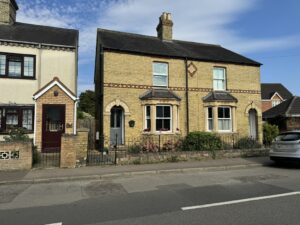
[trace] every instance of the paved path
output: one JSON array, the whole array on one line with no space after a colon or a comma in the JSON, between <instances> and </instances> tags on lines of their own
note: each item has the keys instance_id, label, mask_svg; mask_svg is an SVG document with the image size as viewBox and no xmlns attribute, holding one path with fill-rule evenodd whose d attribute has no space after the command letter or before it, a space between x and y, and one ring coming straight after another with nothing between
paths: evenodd
<instances>
[{"instance_id":1,"label":"paved path","mask_svg":"<svg viewBox=\"0 0 300 225\"><path fill-rule=\"evenodd\" d=\"M256 166L260 166L270 164L270 160L266 157L254 157L252 158L237 158L213 160L199 161L185 162L169 163L153 164L137 165L115 166L84 167L72 169L62 169L58 168L46 169L34 169L30 171L8 172L0 172L0 185L11 183L34 183L53 182L70 180L97 179L109 178L113 177L152 173L183 172L188 172L192 170L206 170L229 169Z\"/></svg>"}]
</instances>

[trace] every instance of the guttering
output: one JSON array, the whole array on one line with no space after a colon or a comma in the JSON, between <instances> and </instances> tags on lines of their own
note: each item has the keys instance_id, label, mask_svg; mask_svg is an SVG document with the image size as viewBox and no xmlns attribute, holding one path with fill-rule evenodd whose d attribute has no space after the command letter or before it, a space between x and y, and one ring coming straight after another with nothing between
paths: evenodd
<instances>
[{"instance_id":1,"label":"guttering","mask_svg":"<svg viewBox=\"0 0 300 225\"><path fill-rule=\"evenodd\" d=\"M77 109L78 99L75 100L74 109L74 115L73 128L74 126L73 130L73 134L76 135L77 133Z\"/></svg>"},{"instance_id":2,"label":"guttering","mask_svg":"<svg viewBox=\"0 0 300 225\"><path fill-rule=\"evenodd\" d=\"M32 42L23 41L19 41L4 39L0 39L0 42L8 42L22 44L28 44L35 45L40 46L38 45L49 46L56 47L65 48L69 48L76 49L76 46L65 45L49 44L44 43Z\"/></svg>"},{"instance_id":3,"label":"guttering","mask_svg":"<svg viewBox=\"0 0 300 225\"><path fill-rule=\"evenodd\" d=\"M186 117L187 123L186 130L188 136L189 133L189 129L190 131L189 126L189 91L188 87L189 89L188 80L188 59L186 56L185 61L185 70L186 86Z\"/></svg>"}]
</instances>

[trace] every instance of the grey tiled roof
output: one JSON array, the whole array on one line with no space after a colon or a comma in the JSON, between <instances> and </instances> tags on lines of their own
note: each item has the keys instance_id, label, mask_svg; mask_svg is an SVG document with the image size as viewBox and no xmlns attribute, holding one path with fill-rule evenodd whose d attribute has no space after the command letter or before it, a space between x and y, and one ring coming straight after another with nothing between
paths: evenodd
<instances>
[{"instance_id":1,"label":"grey tiled roof","mask_svg":"<svg viewBox=\"0 0 300 225\"><path fill-rule=\"evenodd\" d=\"M163 41L157 37L142 35L135 34L123 32L112 31L110 30L98 29L98 39L103 48L109 50L121 51L126 52L138 54L152 55L163 56L174 58L185 58L202 61L219 62L251 65L256 66L260 66L261 64L255 61L233 52L218 45L203 44L199 43L175 40L169 41Z\"/></svg>"},{"instance_id":2,"label":"grey tiled roof","mask_svg":"<svg viewBox=\"0 0 300 225\"><path fill-rule=\"evenodd\" d=\"M212 92L211 92L206 96L203 98L204 103L205 102L221 101L234 102L238 102L238 100L233 96L229 93L224 91L214 91Z\"/></svg>"},{"instance_id":3,"label":"grey tiled roof","mask_svg":"<svg viewBox=\"0 0 300 225\"><path fill-rule=\"evenodd\" d=\"M261 86L261 93L262 99L266 100L271 99L272 96L277 92L282 98L286 100L292 98L293 96L293 95L285 86L280 83L262 83Z\"/></svg>"},{"instance_id":4,"label":"grey tiled roof","mask_svg":"<svg viewBox=\"0 0 300 225\"><path fill-rule=\"evenodd\" d=\"M17 22L12 25L0 25L0 40L8 40L18 42L28 42L33 43L46 44L60 46L65 46L76 47L78 44L78 40L79 34L78 30L60 28L45 26L29 24L21 23Z\"/></svg>"},{"instance_id":5,"label":"grey tiled roof","mask_svg":"<svg viewBox=\"0 0 300 225\"><path fill-rule=\"evenodd\" d=\"M174 99L179 101L182 99L173 92L167 89L151 89L142 94L140 97L141 100L156 99Z\"/></svg>"},{"instance_id":6,"label":"grey tiled roof","mask_svg":"<svg viewBox=\"0 0 300 225\"><path fill-rule=\"evenodd\" d=\"M270 118L283 117L287 117L300 116L300 97L296 96L293 97L272 108L263 113L263 118L267 119Z\"/></svg>"}]
</instances>

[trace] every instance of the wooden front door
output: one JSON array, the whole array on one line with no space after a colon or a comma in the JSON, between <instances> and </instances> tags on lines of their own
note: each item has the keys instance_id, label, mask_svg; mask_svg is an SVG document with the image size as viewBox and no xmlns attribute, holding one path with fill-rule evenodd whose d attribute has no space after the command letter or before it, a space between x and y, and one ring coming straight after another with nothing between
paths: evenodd
<instances>
[{"instance_id":1,"label":"wooden front door","mask_svg":"<svg viewBox=\"0 0 300 225\"><path fill-rule=\"evenodd\" d=\"M53 152L60 152L61 146L61 137L64 132L65 134L65 105L43 105L43 111L42 132L42 152L50 153Z\"/></svg>"}]
</instances>

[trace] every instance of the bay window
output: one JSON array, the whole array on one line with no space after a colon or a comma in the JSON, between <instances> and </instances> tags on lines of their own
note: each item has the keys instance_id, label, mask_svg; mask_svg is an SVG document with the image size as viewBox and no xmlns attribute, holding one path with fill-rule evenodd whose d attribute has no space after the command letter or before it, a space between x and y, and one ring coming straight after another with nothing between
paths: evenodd
<instances>
[{"instance_id":1,"label":"bay window","mask_svg":"<svg viewBox=\"0 0 300 225\"><path fill-rule=\"evenodd\" d=\"M213 108L212 107L208 107L208 128L207 126L208 131L212 131L213 129Z\"/></svg>"},{"instance_id":2,"label":"bay window","mask_svg":"<svg viewBox=\"0 0 300 225\"><path fill-rule=\"evenodd\" d=\"M34 79L35 77L35 56L25 55L6 53L0 53L0 77L7 78L29 79Z\"/></svg>"},{"instance_id":3,"label":"bay window","mask_svg":"<svg viewBox=\"0 0 300 225\"><path fill-rule=\"evenodd\" d=\"M226 72L225 68L219 68L215 67L213 70L213 89L219 91L225 91L226 89L226 77L225 70Z\"/></svg>"},{"instance_id":4,"label":"bay window","mask_svg":"<svg viewBox=\"0 0 300 225\"><path fill-rule=\"evenodd\" d=\"M218 110L218 127L219 131L232 131L232 123L231 112L231 108L229 107L219 107Z\"/></svg>"},{"instance_id":5,"label":"bay window","mask_svg":"<svg viewBox=\"0 0 300 225\"><path fill-rule=\"evenodd\" d=\"M167 63L155 62L153 64L153 86L164 87L168 87L168 65Z\"/></svg>"},{"instance_id":6,"label":"bay window","mask_svg":"<svg viewBox=\"0 0 300 225\"><path fill-rule=\"evenodd\" d=\"M172 119L171 106L156 106L156 131L171 131L172 121Z\"/></svg>"},{"instance_id":7,"label":"bay window","mask_svg":"<svg viewBox=\"0 0 300 225\"><path fill-rule=\"evenodd\" d=\"M10 130L18 128L23 128L27 130L28 132L32 132L33 130L33 126L34 114L33 107L0 107L0 132L5 133L9 131Z\"/></svg>"},{"instance_id":8,"label":"bay window","mask_svg":"<svg viewBox=\"0 0 300 225\"><path fill-rule=\"evenodd\" d=\"M145 131L150 131L151 129L151 106L149 105L148 104L145 108Z\"/></svg>"}]
</instances>

